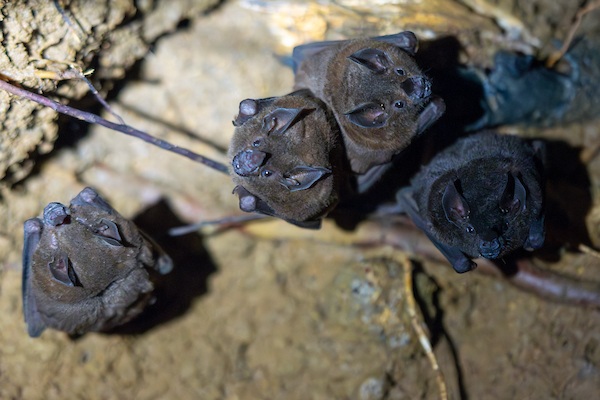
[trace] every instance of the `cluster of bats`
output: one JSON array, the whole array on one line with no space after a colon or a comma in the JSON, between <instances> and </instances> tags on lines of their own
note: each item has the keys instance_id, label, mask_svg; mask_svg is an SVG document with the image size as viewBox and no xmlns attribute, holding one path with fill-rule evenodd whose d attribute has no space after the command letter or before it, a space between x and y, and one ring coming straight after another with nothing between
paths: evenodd
<instances>
[{"instance_id":1,"label":"cluster of bats","mask_svg":"<svg viewBox=\"0 0 600 400\"><path fill-rule=\"evenodd\" d=\"M295 47L292 58L295 75L295 91L282 97L242 100L235 122L235 133L229 149L231 171L241 210L275 216L302 227L317 228L321 219L339 204L350 197L368 192L403 151L408 151L414 138L422 134L444 113L444 101L432 94L432 85L414 60L418 42L413 32L401 32L394 35L365 39L321 42ZM399 190L396 199L399 206L432 241L449 260L457 272L467 272L476 265L470 259L480 257L492 259L500 258L519 248L537 249L544 243L543 166L544 151L542 142L530 143L513 136L504 136L491 132L483 132L458 140L455 144L440 152L412 178L410 186Z\"/></svg>"},{"instance_id":2,"label":"cluster of bats","mask_svg":"<svg viewBox=\"0 0 600 400\"><path fill-rule=\"evenodd\" d=\"M367 39L320 42L296 47L291 58L295 76L294 92L283 96L241 101L229 150L230 170L241 210L274 216L304 228L318 228L323 218L348 200L369 192L404 152L410 151L411 143L439 119L445 110L444 100L432 94L432 81L421 71L414 58L418 43L412 31ZM91 188L86 188L67 205L52 202L44 209L43 217L26 220L23 256L23 291L24 313L30 337L38 337L47 326L75 334L110 329L135 317L152 298L153 280L172 269L171 259L131 222L123 218ZM410 184L397 191L396 203L431 240L459 273L471 270L477 257L499 259L520 248L531 250L541 247L544 241L543 144L487 131L462 138L437 154L412 177Z\"/></svg>"}]
</instances>

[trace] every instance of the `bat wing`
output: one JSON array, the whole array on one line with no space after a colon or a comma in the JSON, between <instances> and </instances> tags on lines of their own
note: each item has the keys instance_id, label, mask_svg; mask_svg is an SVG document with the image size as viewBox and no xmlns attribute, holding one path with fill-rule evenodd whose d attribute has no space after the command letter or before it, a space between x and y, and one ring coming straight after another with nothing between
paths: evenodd
<instances>
[{"instance_id":1,"label":"bat wing","mask_svg":"<svg viewBox=\"0 0 600 400\"><path fill-rule=\"evenodd\" d=\"M32 261L34 252L37 247L40 240L43 227L42 221L36 217L25 222L24 227L24 244L22 258L22 294L24 318L27 325L28 333L30 337L39 337L46 327L40 316L36 303L32 285Z\"/></svg>"},{"instance_id":2,"label":"bat wing","mask_svg":"<svg viewBox=\"0 0 600 400\"><path fill-rule=\"evenodd\" d=\"M314 56L320 52L330 47L338 44L343 41L323 41L319 42L310 43L298 46L293 49L292 58L292 66L294 73L296 73L300 65L306 60Z\"/></svg>"},{"instance_id":3,"label":"bat wing","mask_svg":"<svg viewBox=\"0 0 600 400\"><path fill-rule=\"evenodd\" d=\"M376 37L373 38L373 40L389 43L399 47L407 52L412 55L415 55L417 50L418 44L418 40L413 32L409 31L405 31L394 34Z\"/></svg>"},{"instance_id":4,"label":"bat wing","mask_svg":"<svg viewBox=\"0 0 600 400\"><path fill-rule=\"evenodd\" d=\"M141 230L139 232L144 239L149 242L151 246L156 259L153 269L162 275L164 275L172 271L173 267L173 262L171 258L148 234Z\"/></svg>"},{"instance_id":5,"label":"bat wing","mask_svg":"<svg viewBox=\"0 0 600 400\"><path fill-rule=\"evenodd\" d=\"M423 231L430 240L451 264L456 272L461 273L467 272L475 268L476 264L469 259L461 250L456 247L447 245L433 237L426 221L421 216L417 205L413 197L413 193L412 188L404 188L399 191L397 195L397 200L400 204L403 211L407 213L416 226Z\"/></svg>"},{"instance_id":6,"label":"bat wing","mask_svg":"<svg viewBox=\"0 0 600 400\"><path fill-rule=\"evenodd\" d=\"M417 130L416 134L419 135L423 133L441 117L445 111L446 107L444 102L442 98L437 96L432 96L432 98L428 105L423 109L419 115L417 122Z\"/></svg>"},{"instance_id":7,"label":"bat wing","mask_svg":"<svg viewBox=\"0 0 600 400\"><path fill-rule=\"evenodd\" d=\"M94 206L112 215L116 211L92 188L86 187L74 198L71 201L71 205L86 206Z\"/></svg>"},{"instance_id":8,"label":"bat wing","mask_svg":"<svg viewBox=\"0 0 600 400\"><path fill-rule=\"evenodd\" d=\"M275 217L302 228L309 229L320 229L321 225L321 219L316 219L301 221L282 217L271 207L267 203L257 196L251 193L243 187L238 185L234 190L234 193L239 195L239 206L242 211L249 212L256 212L261 214Z\"/></svg>"},{"instance_id":9,"label":"bat wing","mask_svg":"<svg viewBox=\"0 0 600 400\"><path fill-rule=\"evenodd\" d=\"M544 217L543 213L540 217L533 221L530 227L529 233L528 237L523 246L524 249L530 251L541 248L545 240Z\"/></svg>"}]
</instances>

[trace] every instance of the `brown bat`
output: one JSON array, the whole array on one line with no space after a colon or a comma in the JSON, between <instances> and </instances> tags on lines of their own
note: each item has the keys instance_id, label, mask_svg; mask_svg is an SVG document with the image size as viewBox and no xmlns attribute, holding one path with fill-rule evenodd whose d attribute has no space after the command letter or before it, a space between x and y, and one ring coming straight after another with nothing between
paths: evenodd
<instances>
[{"instance_id":1,"label":"brown bat","mask_svg":"<svg viewBox=\"0 0 600 400\"><path fill-rule=\"evenodd\" d=\"M480 257L491 259L500 258L520 248L531 250L539 248L543 245L545 235L544 231L543 142L528 143L518 137L485 132L461 139L438 154L412 179L410 187L399 192L398 201L417 226L424 231L431 240L451 263L456 271L462 273L470 270L476 266L470 259Z\"/></svg>"},{"instance_id":2,"label":"brown bat","mask_svg":"<svg viewBox=\"0 0 600 400\"><path fill-rule=\"evenodd\" d=\"M338 203L340 187L345 179L343 149L339 141L339 132L334 119L326 106L306 89L285 96L262 99L247 99L240 102L239 113L234 121L235 131L229 149L229 156L232 168L231 175L236 186L234 192L239 195L240 209L247 212L257 212L278 217L303 227L316 228L320 227L320 219Z\"/></svg>"},{"instance_id":3,"label":"brown bat","mask_svg":"<svg viewBox=\"0 0 600 400\"><path fill-rule=\"evenodd\" d=\"M347 154L352 170L361 175L374 166L384 164L410 144L413 138L425 130L443 114L445 107L441 98L431 97L431 82L421 71L413 58L418 44L416 36L411 32L405 31L398 34L367 39L319 42L299 46L294 49L292 58L295 74L295 89L307 88L331 108L340 126Z\"/></svg>"},{"instance_id":4,"label":"brown bat","mask_svg":"<svg viewBox=\"0 0 600 400\"><path fill-rule=\"evenodd\" d=\"M24 224L23 277L23 309L29 335L36 338L48 327L76 335L92 331L104 331L128 321L139 314L152 298L153 285L150 274L167 274L172 268L172 260L130 221L120 215L91 188L84 188L71 202L69 207L57 202L46 205L42 218L29 219Z\"/></svg>"}]
</instances>

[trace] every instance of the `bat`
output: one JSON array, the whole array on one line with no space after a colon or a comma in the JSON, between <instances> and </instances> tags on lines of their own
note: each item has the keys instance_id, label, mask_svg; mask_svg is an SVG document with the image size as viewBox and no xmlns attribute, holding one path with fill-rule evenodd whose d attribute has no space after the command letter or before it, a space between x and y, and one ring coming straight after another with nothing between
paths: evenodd
<instances>
[{"instance_id":1,"label":"bat","mask_svg":"<svg viewBox=\"0 0 600 400\"><path fill-rule=\"evenodd\" d=\"M57 329L75 335L83 334L90 331L104 331L128 321L139 314L152 299L153 275L165 275L172 270L172 260L163 251L131 222L120 215L89 186L72 199L69 207L55 201L45 207L42 218L32 218L24 222L23 275L22 289L24 317L30 337L39 337L46 328Z\"/></svg>"},{"instance_id":2,"label":"bat","mask_svg":"<svg viewBox=\"0 0 600 400\"><path fill-rule=\"evenodd\" d=\"M416 36L411 32L405 31L398 34L367 39L319 42L298 46L293 51L292 59L295 75L295 89L307 88L330 107L339 124L352 172L363 174L374 166L384 164L410 144L412 138L424 131L443 114L445 107L441 98L432 96L430 80L422 73L414 59L418 43Z\"/></svg>"},{"instance_id":3,"label":"bat","mask_svg":"<svg viewBox=\"0 0 600 400\"><path fill-rule=\"evenodd\" d=\"M333 117L325 105L307 90L300 90L284 96L261 99L244 99L239 106L239 112L234 121L235 130L229 149L228 156L231 161L231 176L236 187L234 191L239 197L240 210L275 216L302 227L317 229L320 225L320 219L338 203L340 189L344 180L344 167L343 148L340 143L338 130Z\"/></svg>"},{"instance_id":4,"label":"bat","mask_svg":"<svg viewBox=\"0 0 600 400\"><path fill-rule=\"evenodd\" d=\"M532 250L542 247L545 238L544 216L543 159L544 147L542 142L529 143L517 137L487 132L483 132L462 139L438 154L414 176L409 187L398 191L397 200L416 225L425 233L459 273L467 272L476 266L472 258L481 257L492 259L500 258L520 248Z\"/></svg>"},{"instance_id":5,"label":"bat","mask_svg":"<svg viewBox=\"0 0 600 400\"><path fill-rule=\"evenodd\" d=\"M481 118L467 128L473 130L485 127L512 124L521 124L531 126L555 126L590 120L597 118L600 105L597 84L600 74L600 42L593 38L582 37L576 39L560 64L561 68L548 68L541 62L532 56L501 51L495 55L493 68L485 73L472 69L471 75L479 77L483 93L481 103L485 112Z\"/></svg>"}]
</instances>

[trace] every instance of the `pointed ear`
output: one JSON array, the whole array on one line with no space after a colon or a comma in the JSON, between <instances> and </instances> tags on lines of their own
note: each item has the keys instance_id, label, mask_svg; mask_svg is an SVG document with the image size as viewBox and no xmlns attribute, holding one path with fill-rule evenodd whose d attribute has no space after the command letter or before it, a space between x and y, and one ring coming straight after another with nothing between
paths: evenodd
<instances>
[{"instance_id":1,"label":"pointed ear","mask_svg":"<svg viewBox=\"0 0 600 400\"><path fill-rule=\"evenodd\" d=\"M377 37L374 38L374 40L390 43L396 46L413 55L416 53L418 46L418 40L414 33L409 31L406 31L395 34Z\"/></svg>"},{"instance_id":2,"label":"pointed ear","mask_svg":"<svg viewBox=\"0 0 600 400\"><path fill-rule=\"evenodd\" d=\"M519 178L510 173L509 172L506 186L500 200L499 206L501 211L512 217L514 217L525 209L526 205L526 190Z\"/></svg>"},{"instance_id":3,"label":"pointed ear","mask_svg":"<svg viewBox=\"0 0 600 400\"><path fill-rule=\"evenodd\" d=\"M279 182L291 192L299 191L308 189L320 180L331 173L331 170L321 167L298 166L287 173Z\"/></svg>"},{"instance_id":4,"label":"pointed ear","mask_svg":"<svg viewBox=\"0 0 600 400\"><path fill-rule=\"evenodd\" d=\"M448 184L444 192L442 199L442 204L447 220L453 224L458 225L469 216L470 210L469 206L465 199L458 191L454 181Z\"/></svg>"},{"instance_id":5,"label":"pointed ear","mask_svg":"<svg viewBox=\"0 0 600 400\"><path fill-rule=\"evenodd\" d=\"M264 116L262 129L269 134L279 135L282 134L296 122L297 122L304 113L310 109L294 108L279 108Z\"/></svg>"},{"instance_id":6,"label":"pointed ear","mask_svg":"<svg viewBox=\"0 0 600 400\"><path fill-rule=\"evenodd\" d=\"M42 234L43 224L40 219L36 218L25 221L24 225L24 244L22 258L23 262L22 279L22 295L24 319L27 326L29 337L39 337L46 327L39 314L36 303L32 279L32 263L33 255L39 243Z\"/></svg>"},{"instance_id":7,"label":"pointed ear","mask_svg":"<svg viewBox=\"0 0 600 400\"><path fill-rule=\"evenodd\" d=\"M378 128L383 126L387 123L388 115L380 104L372 103L366 103L349 112L345 113L350 122L358 126L366 128Z\"/></svg>"},{"instance_id":8,"label":"pointed ear","mask_svg":"<svg viewBox=\"0 0 600 400\"><path fill-rule=\"evenodd\" d=\"M364 48L354 53L347 58L350 60L368 69L376 74L381 74L385 72L392 63L391 61L385 52L381 50L372 48Z\"/></svg>"},{"instance_id":9,"label":"pointed ear","mask_svg":"<svg viewBox=\"0 0 600 400\"><path fill-rule=\"evenodd\" d=\"M67 286L73 287L74 286L82 286L78 279L78 278L67 255L63 253L57 259L53 259L48 265L50 271L53 277L59 282Z\"/></svg>"},{"instance_id":10,"label":"pointed ear","mask_svg":"<svg viewBox=\"0 0 600 400\"><path fill-rule=\"evenodd\" d=\"M119 232L117 225L113 222L109 220L103 218L99 226L95 235L103 240L107 243L112 246L123 247L122 239Z\"/></svg>"}]
</instances>

